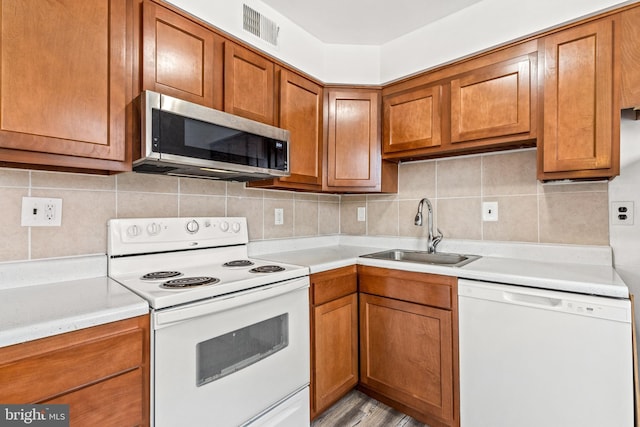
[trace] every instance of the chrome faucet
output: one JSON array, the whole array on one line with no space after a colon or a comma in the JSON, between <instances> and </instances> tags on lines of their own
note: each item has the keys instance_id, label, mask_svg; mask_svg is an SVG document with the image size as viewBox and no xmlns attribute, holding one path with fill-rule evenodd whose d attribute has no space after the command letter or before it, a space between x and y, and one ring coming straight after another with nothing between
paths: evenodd
<instances>
[{"instance_id":1,"label":"chrome faucet","mask_svg":"<svg viewBox=\"0 0 640 427\"><path fill-rule=\"evenodd\" d=\"M439 228L437 231L438 235L434 237L433 230L433 210L432 206L430 202L427 198L423 198L419 203L417 213L415 217L414 222L416 226L423 226L423 214L422 216L423 205L426 203L428 211L428 228L427 253L436 253L436 247L442 239L443 235Z\"/></svg>"}]
</instances>

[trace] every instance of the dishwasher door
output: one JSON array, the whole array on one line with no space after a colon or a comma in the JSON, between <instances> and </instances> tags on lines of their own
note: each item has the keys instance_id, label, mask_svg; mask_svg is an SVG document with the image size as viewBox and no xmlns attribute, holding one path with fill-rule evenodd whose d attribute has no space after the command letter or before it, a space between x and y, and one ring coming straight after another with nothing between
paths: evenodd
<instances>
[{"instance_id":1,"label":"dishwasher door","mask_svg":"<svg viewBox=\"0 0 640 427\"><path fill-rule=\"evenodd\" d=\"M459 279L459 301L460 407L461 427L601 427L605 426L632 427L634 422L633 401L631 309L629 300L616 299Z\"/></svg>"}]
</instances>

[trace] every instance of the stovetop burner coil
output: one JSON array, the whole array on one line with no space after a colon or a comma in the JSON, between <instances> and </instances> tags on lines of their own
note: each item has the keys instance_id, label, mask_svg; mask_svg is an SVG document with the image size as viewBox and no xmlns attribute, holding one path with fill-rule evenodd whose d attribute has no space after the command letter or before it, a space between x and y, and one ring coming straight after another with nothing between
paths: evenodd
<instances>
[{"instance_id":1,"label":"stovetop burner coil","mask_svg":"<svg viewBox=\"0 0 640 427\"><path fill-rule=\"evenodd\" d=\"M255 264L252 261L243 259L244 260L234 260L227 262L222 265L225 267L247 267Z\"/></svg>"},{"instance_id":2,"label":"stovetop burner coil","mask_svg":"<svg viewBox=\"0 0 640 427\"><path fill-rule=\"evenodd\" d=\"M286 269L282 267L277 265L263 265L265 266L261 266L250 269L249 272L254 273L271 273L283 271Z\"/></svg>"},{"instance_id":3,"label":"stovetop burner coil","mask_svg":"<svg viewBox=\"0 0 640 427\"><path fill-rule=\"evenodd\" d=\"M167 279L182 276L182 273L178 271L159 271L155 272L151 272L146 274L141 277L141 280L156 280Z\"/></svg>"},{"instance_id":4,"label":"stovetop burner coil","mask_svg":"<svg viewBox=\"0 0 640 427\"><path fill-rule=\"evenodd\" d=\"M171 280L167 281L160 285L162 288L175 289L180 289L200 286L211 285L218 283L220 279L212 277L204 276L198 277L185 277Z\"/></svg>"}]
</instances>

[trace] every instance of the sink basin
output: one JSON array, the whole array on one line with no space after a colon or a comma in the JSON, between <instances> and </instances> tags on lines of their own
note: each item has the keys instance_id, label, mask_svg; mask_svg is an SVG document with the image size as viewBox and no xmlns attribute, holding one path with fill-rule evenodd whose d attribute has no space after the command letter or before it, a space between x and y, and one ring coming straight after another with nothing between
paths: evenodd
<instances>
[{"instance_id":1,"label":"sink basin","mask_svg":"<svg viewBox=\"0 0 640 427\"><path fill-rule=\"evenodd\" d=\"M456 267L460 267L473 261L481 257L474 255L468 255L449 253L429 253L422 251L417 251L395 249L364 255L361 257L368 258L373 258L375 259L408 262Z\"/></svg>"}]
</instances>

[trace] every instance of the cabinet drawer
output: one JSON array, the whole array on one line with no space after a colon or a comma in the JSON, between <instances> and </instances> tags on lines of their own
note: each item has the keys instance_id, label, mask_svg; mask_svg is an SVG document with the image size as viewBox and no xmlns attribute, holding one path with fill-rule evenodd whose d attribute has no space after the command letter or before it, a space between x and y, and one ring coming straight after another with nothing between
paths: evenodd
<instances>
[{"instance_id":1,"label":"cabinet drawer","mask_svg":"<svg viewBox=\"0 0 640 427\"><path fill-rule=\"evenodd\" d=\"M15 345L0 350L0 383L13 386L0 388L0 402L9 403L38 402L124 372L135 369L143 364L143 353L144 331L137 327L138 319L129 320Z\"/></svg>"},{"instance_id":2,"label":"cabinet drawer","mask_svg":"<svg viewBox=\"0 0 640 427\"><path fill-rule=\"evenodd\" d=\"M124 426L144 425L143 404L142 400L143 392L143 371L139 368L135 370L44 402L51 404L68 404L70 408L70 424L74 426L111 426L115 427Z\"/></svg>"},{"instance_id":3,"label":"cabinet drawer","mask_svg":"<svg viewBox=\"0 0 640 427\"><path fill-rule=\"evenodd\" d=\"M454 277L387 269L375 267L358 266L359 292L366 293L446 309L452 309L454 298L454 288L457 278Z\"/></svg>"},{"instance_id":4,"label":"cabinet drawer","mask_svg":"<svg viewBox=\"0 0 640 427\"><path fill-rule=\"evenodd\" d=\"M311 301L312 305L319 305L353 293L357 292L357 270L355 265L341 268L319 273L312 274L310 278L312 284Z\"/></svg>"}]
</instances>

